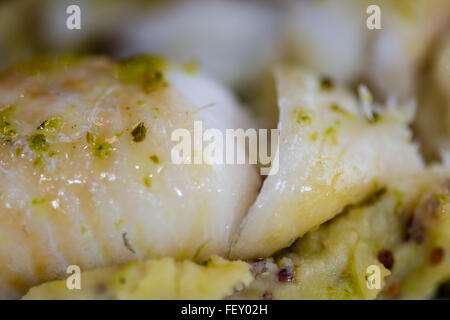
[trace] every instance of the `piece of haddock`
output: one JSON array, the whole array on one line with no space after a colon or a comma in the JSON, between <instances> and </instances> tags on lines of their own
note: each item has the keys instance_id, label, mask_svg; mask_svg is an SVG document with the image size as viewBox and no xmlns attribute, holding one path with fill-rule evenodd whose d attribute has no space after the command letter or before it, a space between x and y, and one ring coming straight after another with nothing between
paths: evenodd
<instances>
[{"instance_id":1,"label":"piece of haddock","mask_svg":"<svg viewBox=\"0 0 450 320\"><path fill-rule=\"evenodd\" d=\"M0 298L12 298L20 296L31 286L63 276L68 265L78 265L84 270L127 262L132 260L169 256L177 258L200 257L212 254L226 255L230 248L231 238L255 197L260 183L256 169L249 165L193 164L174 164L171 152L178 141L172 141L172 133L181 128L188 130L193 140L193 121L202 121L204 128L222 129L243 127L245 116L229 93L221 86L199 74L187 74L168 62L156 57L138 57L117 63L104 58L63 57L30 62L5 71L0 76Z\"/></svg>"},{"instance_id":2,"label":"piece of haddock","mask_svg":"<svg viewBox=\"0 0 450 320\"><path fill-rule=\"evenodd\" d=\"M422 168L422 161L412 140L408 124L412 117L410 108L389 107L382 110L371 105L371 95L365 87L360 87L360 102L343 88L335 87L329 79L322 79L315 75L293 67L285 67L278 70L277 75L279 109L280 107L279 169L275 174L268 176L259 195L242 224L231 250L231 257L236 258L266 257L278 250L288 246L299 237L333 217L349 204L359 202L377 187L397 177L415 172Z\"/></svg>"}]
</instances>

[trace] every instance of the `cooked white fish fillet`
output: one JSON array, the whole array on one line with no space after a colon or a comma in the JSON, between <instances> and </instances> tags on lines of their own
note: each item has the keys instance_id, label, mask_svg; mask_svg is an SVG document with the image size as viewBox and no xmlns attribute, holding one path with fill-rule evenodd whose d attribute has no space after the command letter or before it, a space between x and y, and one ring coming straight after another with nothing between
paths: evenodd
<instances>
[{"instance_id":1,"label":"cooked white fish fillet","mask_svg":"<svg viewBox=\"0 0 450 320\"><path fill-rule=\"evenodd\" d=\"M277 73L278 100L280 109L279 172L267 177L255 203L251 208L242 225L237 239L232 247L231 256L241 258L265 257L290 244L305 233L337 215L345 206L359 201L390 179L420 170L423 165L416 146L411 142L411 133L407 126L413 115L410 108L387 108L383 110L371 105L371 95L365 87L361 87L360 103L346 90L335 86L328 80L294 67L283 67Z\"/></svg>"},{"instance_id":2,"label":"cooked white fish fillet","mask_svg":"<svg viewBox=\"0 0 450 320\"><path fill-rule=\"evenodd\" d=\"M104 58L67 58L34 62L0 73L0 275L0 298L17 297L32 285L64 275L67 265L77 264L83 270L125 262L130 260L164 256L179 258L202 257L213 253L224 255L229 251L230 238L256 196L260 183L256 169L249 165L176 165L171 162L171 149L177 143L171 141L171 133L178 128L192 129L194 120L202 120L204 128L234 128L249 125L232 96L222 87L204 77L185 73L161 59L153 57L139 57L116 64Z\"/></svg>"}]
</instances>

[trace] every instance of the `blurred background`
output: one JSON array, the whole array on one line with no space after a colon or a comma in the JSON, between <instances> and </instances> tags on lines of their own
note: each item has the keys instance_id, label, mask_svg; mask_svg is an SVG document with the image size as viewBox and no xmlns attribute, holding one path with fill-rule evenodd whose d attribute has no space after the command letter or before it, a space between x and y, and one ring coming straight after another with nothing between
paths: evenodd
<instances>
[{"instance_id":1,"label":"blurred background","mask_svg":"<svg viewBox=\"0 0 450 320\"><path fill-rule=\"evenodd\" d=\"M276 126L276 109L271 107L275 98L269 72L275 64L281 62L296 62L350 86L362 82L367 83L379 99L407 99L416 96L419 78L438 41L449 33L450 1L446 0L275 0L139 0L129 1L107 0L3 0L0 5L0 68L42 54L90 53L103 54L118 58L144 53L161 54L181 63L195 63L199 68L233 89L244 102L252 107L265 126ZM377 4L381 10L381 30L369 30L366 26L367 6ZM75 3L81 10L81 30L67 30L67 8Z\"/></svg>"},{"instance_id":2,"label":"blurred background","mask_svg":"<svg viewBox=\"0 0 450 320\"><path fill-rule=\"evenodd\" d=\"M107 0L2 0L0 4L0 68L6 68L10 65L42 55L65 54L102 54L118 59L145 53L158 54L206 73L233 90L243 104L252 110L261 127L274 128L277 124L276 94L271 71L279 62L300 64L351 88L363 83L368 85L378 102L399 104L413 100L418 108L413 128L424 157L429 161L450 161L450 0L244 0L139 0L129 1ZM377 4L381 10L381 30L369 30L366 25L368 5ZM66 26L69 5L78 5L81 10L81 30L69 30ZM440 290L442 296L449 296L449 285Z\"/></svg>"}]
</instances>

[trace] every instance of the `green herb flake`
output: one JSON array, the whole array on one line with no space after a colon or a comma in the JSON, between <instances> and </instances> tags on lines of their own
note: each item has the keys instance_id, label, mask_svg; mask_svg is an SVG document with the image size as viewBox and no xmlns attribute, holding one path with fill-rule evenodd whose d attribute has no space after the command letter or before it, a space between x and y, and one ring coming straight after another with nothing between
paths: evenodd
<instances>
[{"instance_id":1,"label":"green herb flake","mask_svg":"<svg viewBox=\"0 0 450 320\"><path fill-rule=\"evenodd\" d=\"M134 142L142 142L146 137L147 130L145 126L144 122L141 122L135 126L131 133Z\"/></svg>"},{"instance_id":2,"label":"green herb flake","mask_svg":"<svg viewBox=\"0 0 450 320\"><path fill-rule=\"evenodd\" d=\"M331 90L334 86L334 82L333 81L330 77L326 76L322 76L320 79L320 88L325 91Z\"/></svg>"},{"instance_id":3,"label":"green herb flake","mask_svg":"<svg viewBox=\"0 0 450 320\"><path fill-rule=\"evenodd\" d=\"M13 128L11 123L8 119L10 115L14 112L16 106L12 105L1 111L0 112L0 139L5 141L7 142L11 142L13 138L17 136L17 131Z\"/></svg>"},{"instance_id":4,"label":"green herb flake","mask_svg":"<svg viewBox=\"0 0 450 320\"><path fill-rule=\"evenodd\" d=\"M49 149L49 145L46 140L46 138L44 134L34 134L30 139L30 148L34 151L38 153L40 153L47 152Z\"/></svg>"},{"instance_id":5,"label":"green herb flake","mask_svg":"<svg viewBox=\"0 0 450 320\"><path fill-rule=\"evenodd\" d=\"M403 205L404 192L398 189L393 189L393 194L395 199L395 203L393 211L394 215L397 215L400 211Z\"/></svg>"},{"instance_id":6,"label":"green herb flake","mask_svg":"<svg viewBox=\"0 0 450 320\"><path fill-rule=\"evenodd\" d=\"M23 149L21 148L17 148L15 151L15 153L16 157L20 157L22 155Z\"/></svg>"},{"instance_id":7,"label":"green herb flake","mask_svg":"<svg viewBox=\"0 0 450 320\"><path fill-rule=\"evenodd\" d=\"M152 178L148 176L144 176L143 181L144 185L149 188L152 186Z\"/></svg>"},{"instance_id":8,"label":"green herb flake","mask_svg":"<svg viewBox=\"0 0 450 320\"><path fill-rule=\"evenodd\" d=\"M324 132L325 138L329 138L333 144L337 144L337 128L333 126L329 126Z\"/></svg>"},{"instance_id":9,"label":"green herb flake","mask_svg":"<svg viewBox=\"0 0 450 320\"><path fill-rule=\"evenodd\" d=\"M47 120L44 120L37 128L37 130L41 130L47 132L56 132L59 128L61 124L61 120L59 117L55 117Z\"/></svg>"},{"instance_id":10,"label":"green herb flake","mask_svg":"<svg viewBox=\"0 0 450 320\"><path fill-rule=\"evenodd\" d=\"M112 145L106 142L95 142L94 147L93 145L94 155L95 156L101 159L108 157L111 153Z\"/></svg>"},{"instance_id":11,"label":"green herb flake","mask_svg":"<svg viewBox=\"0 0 450 320\"><path fill-rule=\"evenodd\" d=\"M144 56L137 56L123 61L118 64L116 70L116 77L123 82L127 84L139 84L144 92L151 92L168 85L164 77L163 71L167 66L166 61L160 57L143 55Z\"/></svg>"},{"instance_id":12,"label":"green herb flake","mask_svg":"<svg viewBox=\"0 0 450 320\"><path fill-rule=\"evenodd\" d=\"M120 218L115 222L115 226L116 230L120 230L121 226L125 223L125 219L121 217L122 218Z\"/></svg>"},{"instance_id":13,"label":"green herb flake","mask_svg":"<svg viewBox=\"0 0 450 320\"><path fill-rule=\"evenodd\" d=\"M437 193L433 195L433 198L441 203L445 203L447 200L447 194L441 194Z\"/></svg>"},{"instance_id":14,"label":"green herb flake","mask_svg":"<svg viewBox=\"0 0 450 320\"><path fill-rule=\"evenodd\" d=\"M93 155L98 158L103 159L111 155L112 150L113 146L109 143L103 140L104 139L97 138L91 133L90 132L86 132L86 140L90 146L93 151Z\"/></svg>"},{"instance_id":15,"label":"green herb flake","mask_svg":"<svg viewBox=\"0 0 450 320\"><path fill-rule=\"evenodd\" d=\"M151 157L150 155L150 159L154 164L158 164L159 162L159 157L156 155L152 155Z\"/></svg>"},{"instance_id":16,"label":"green herb flake","mask_svg":"<svg viewBox=\"0 0 450 320\"><path fill-rule=\"evenodd\" d=\"M345 115L348 114L347 110L343 109L342 107L335 103L333 103L330 107L331 110L338 113L345 114Z\"/></svg>"},{"instance_id":17,"label":"green herb flake","mask_svg":"<svg viewBox=\"0 0 450 320\"><path fill-rule=\"evenodd\" d=\"M373 124L378 123L381 119L380 115L378 115L380 114L374 111L372 111L372 119L368 118L367 117L368 122Z\"/></svg>"},{"instance_id":18,"label":"green herb flake","mask_svg":"<svg viewBox=\"0 0 450 320\"><path fill-rule=\"evenodd\" d=\"M305 109L301 108L293 111L293 114L297 123L301 125L304 124L310 124L311 122L311 118L307 111Z\"/></svg>"},{"instance_id":19,"label":"green herb flake","mask_svg":"<svg viewBox=\"0 0 450 320\"><path fill-rule=\"evenodd\" d=\"M39 155L38 155L33 162L33 165L36 166L40 165L42 162L42 157Z\"/></svg>"},{"instance_id":20,"label":"green herb flake","mask_svg":"<svg viewBox=\"0 0 450 320\"><path fill-rule=\"evenodd\" d=\"M58 151L50 150L48 153L49 157L52 157L58 154L59 152Z\"/></svg>"},{"instance_id":21,"label":"green herb flake","mask_svg":"<svg viewBox=\"0 0 450 320\"><path fill-rule=\"evenodd\" d=\"M89 143L93 143L94 141L94 137L92 133L88 132L86 132L86 141Z\"/></svg>"},{"instance_id":22,"label":"green herb flake","mask_svg":"<svg viewBox=\"0 0 450 320\"><path fill-rule=\"evenodd\" d=\"M315 132L310 135L310 140L314 142L317 140L318 136L318 132Z\"/></svg>"},{"instance_id":23,"label":"green herb flake","mask_svg":"<svg viewBox=\"0 0 450 320\"><path fill-rule=\"evenodd\" d=\"M31 204L34 205L38 205L42 204L46 202L46 199L42 198L34 198L33 200L32 198Z\"/></svg>"}]
</instances>

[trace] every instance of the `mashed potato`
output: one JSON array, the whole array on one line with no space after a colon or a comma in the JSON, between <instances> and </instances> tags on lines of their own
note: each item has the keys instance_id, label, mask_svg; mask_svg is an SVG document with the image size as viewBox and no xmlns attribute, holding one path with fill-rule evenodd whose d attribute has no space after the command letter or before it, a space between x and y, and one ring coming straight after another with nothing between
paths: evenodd
<instances>
[{"instance_id":1,"label":"mashed potato","mask_svg":"<svg viewBox=\"0 0 450 320\"><path fill-rule=\"evenodd\" d=\"M81 273L81 290L68 290L65 280L49 282L38 287L31 289L22 299L191 299L222 299L232 294L237 290L241 290L253 280L249 265L240 261L231 262L215 256L201 263L196 263L191 261L177 262L170 258L165 258L143 262L132 262L124 266L101 269Z\"/></svg>"}]
</instances>

